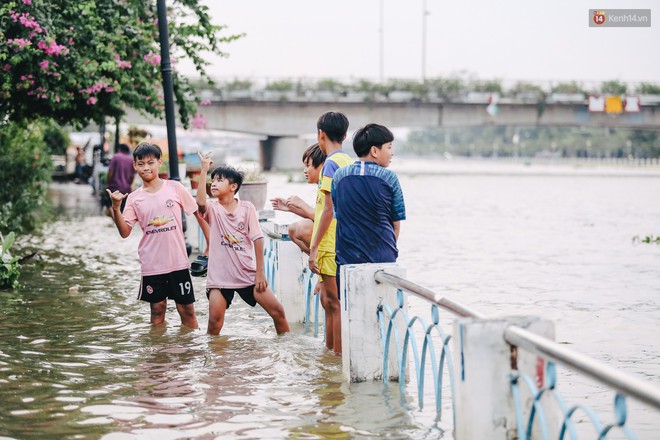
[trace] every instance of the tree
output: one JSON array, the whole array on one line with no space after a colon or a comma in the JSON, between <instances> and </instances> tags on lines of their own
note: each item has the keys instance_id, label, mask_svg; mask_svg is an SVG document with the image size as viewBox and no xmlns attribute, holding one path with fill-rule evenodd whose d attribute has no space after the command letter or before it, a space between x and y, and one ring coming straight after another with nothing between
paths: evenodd
<instances>
[{"instance_id":1,"label":"tree","mask_svg":"<svg viewBox=\"0 0 660 440\"><path fill-rule=\"evenodd\" d=\"M0 59L0 116L18 121L43 117L52 118L58 122L84 125L91 121L99 122L106 116L121 118L127 107L161 118L164 110L162 95L157 17L155 1L127 0L81 0L74 2L63 0L13 0L0 5ZM232 41L243 35L222 36L225 27L212 24L206 8L197 0L173 0L168 11L172 59L174 67L179 59L190 58L201 77L211 82L206 72L208 65L206 53L224 55L219 46ZM174 69L173 75L174 91L182 124L187 127L197 105L193 84Z\"/></svg>"}]
</instances>

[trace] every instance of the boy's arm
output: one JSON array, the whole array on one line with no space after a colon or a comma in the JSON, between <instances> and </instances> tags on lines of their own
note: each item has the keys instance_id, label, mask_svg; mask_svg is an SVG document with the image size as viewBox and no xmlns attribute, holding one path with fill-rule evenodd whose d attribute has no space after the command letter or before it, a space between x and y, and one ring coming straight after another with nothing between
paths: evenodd
<instances>
[{"instance_id":1,"label":"boy's arm","mask_svg":"<svg viewBox=\"0 0 660 440\"><path fill-rule=\"evenodd\" d=\"M206 211L206 186L207 174L211 164L213 163L209 157L202 155L199 149L197 152L201 162L201 171L199 179L200 184L197 191L196 196L196 200L200 214L204 214Z\"/></svg>"},{"instance_id":2,"label":"boy's arm","mask_svg":"<svg viewBox=\"0 0 660 440\"><path fill-rule=\"evenodd\" d=\"M111 192L108 188L106 190L110 197L112 204L111 216L122 238L125 238L129 236L133 228L127 224L122 214L120 209L122 200L128 196L127 194L123 194L119 191Z\"/></svg>"},{"instance_id":3,"label":"boy's arm","mask_svg":"<svg viewBox=\"0 0 660 440\"><path fill-rule=\"evenodd\" d=\"M287 199L286 204L290 212L291 212L301 217L309 219L314 220L314 209L302 199L297 196L292 196Z\"/></svg>"},{"instance_id":4,"label":"boy's arm","mask_svg":"<svg viewBox=\"0 0 660 440\"><path fill-rule=\"evenodd\" d=\"M400 226L401 222L399 221L394 221L393 224L395 239L396 242L398 242L398 239L400 230Z\"/></svg>"},{"instance_id":5,"label":"boy's arm","mask_svg":"<svg viewBox=\"0 0 660 440\"><path fill-rule=\"evenodd\" d=\"M264 250L263 238L258 238L253 242L255 254L256 270L255 290L258 293L266 291L268 285L267 281L265 277L264 266L264 255L263 248Z\"/></svg>"},{"instance_id":6,"label":"boy's arm","mask_svg":"<svg viewBox=\"0 0 660 440\"><path fill-rule=\"evenodd\" d=\"M312 271L317 274L320 274L320 270L316 264L316 260L318 253L318 248L324 235L327 231L332 221L333 217L334 206L330 194L325 191L325 196L324 207L320 217L318 227L310 245L309 266Z\"/></svg>"}]
</instances>

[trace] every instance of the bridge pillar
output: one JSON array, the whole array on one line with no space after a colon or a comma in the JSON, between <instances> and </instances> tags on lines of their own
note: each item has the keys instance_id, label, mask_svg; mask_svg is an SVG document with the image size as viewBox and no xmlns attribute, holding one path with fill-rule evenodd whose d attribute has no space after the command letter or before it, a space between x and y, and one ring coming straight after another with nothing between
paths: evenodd
<instances>
[{"instance_id":1,"label":"bridge pillar","mask_svg":"<svg viewBox=\"0 0 660 440\"><path fill-rule=\"evenodd\" d=\"M479 439L507 440L517 437L517 427L516 410L510 380L511 374L517 372L531 378L538 389L546 385L546 364L543 359L523 350L518 350L508 344L504 339L504 330L511 325L515 325L554 341L554 324L548 320L532 317L510 317L508 318L481 320L470 318L459 319L454 322L453 337L454 344L453 357L456 386L455 395L455 438L468 440ZM560 424L556 404L547 404L552 397L546 392L540 401L543 410L545 421L550 433L549 438L558 438L558 432L554 432ZM520 379L519 386L524 423L528 420L532 397L527 386ZM542 438L537 416L532 435L533 439Z\"/></svg>"},{"instance_id":2,"label":"bridge pillar","mask_svg":"<svg viewBox=\"0 0 660 440\"><path fill-rule=\"evenodd\" d=\"M260 141L260 164L263 169L267 171L272 170L299 170L302 166L302 155L304 151L309 145L313 143L308 140L297 137L273 136L268 136L265 140Z\"/></svg>"}]
</instances>

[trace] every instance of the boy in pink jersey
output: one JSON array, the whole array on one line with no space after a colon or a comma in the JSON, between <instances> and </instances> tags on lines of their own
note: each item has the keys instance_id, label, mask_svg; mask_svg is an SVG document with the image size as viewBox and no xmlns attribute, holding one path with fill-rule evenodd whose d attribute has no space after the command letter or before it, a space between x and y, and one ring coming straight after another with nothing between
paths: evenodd
<instances>
[{"instance_id":1,"label":"boy in pink jersey","mask_svg":"<svg viewBox=\"0 0 660 440\"><path fill-rule=\"evenodd\" d=\"M218 167L212 173L211 193L214 199L207 203L205 191L197 191L197 206L210 226L209 259L206 284L209 303L208 334L218 335L223 327L226 309L230 307L234 294L238 293L244 301L253 307L258 303L271 317L278 335L290 331L283 307L277 300L269 287L264 274L263 234L259 225L255 207L249 202L236 200L235 195L239 190L243 180L243 175L232 167ZM198 152L201 162L201 172L200 181L205 182L212 160Z\"/></svg>"},{"instance_id":2,"label":"boy in pink jersey","mask_svg":"<svg viewBox=\"0 0 660 440\"><path fill-rule=\"evenodd\" d=\"M182 207L188 215L197 209L195 200L180 182L169 180L163 180L158 177L158 170L162 163L160 146L142 141L133 152L133 166L144 183L139 189L127 195L120 192L107 190L112 202L112 217L122 238L128 237L135 223L139 223L143 233L138 249L142 275L138 298L150 303L151 317L151 324L155 325L164 323L168 297L174 300L183 325L195 329L198 325L193 304L195 300L182 226ZM120 208L123 199L128 196L123 213Z\"/></svg>"}]
</instances>

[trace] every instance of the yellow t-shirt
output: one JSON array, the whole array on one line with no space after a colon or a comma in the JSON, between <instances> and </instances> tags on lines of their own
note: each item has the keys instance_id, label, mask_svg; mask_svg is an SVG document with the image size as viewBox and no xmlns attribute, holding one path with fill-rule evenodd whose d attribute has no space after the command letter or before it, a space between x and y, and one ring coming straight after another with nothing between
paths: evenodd
<instances>
[{"instance_id":1,"label":"yellow t-shirt","mask_svg":"<svg viewBox=\"0 0 660 440\"><path fill-rule=\"evenodd\" d=\"M326 159L322 169L318 184L312 240L316 233L324 207L326 196L330 196L332 179L337 169L349 165L354 162L353 159L341 150L329 155ZM325 233L319 246L319 251L331 252L335 253L335 247L336 219L333 218L332 222Z\"/></svg>"}]
</instances>

